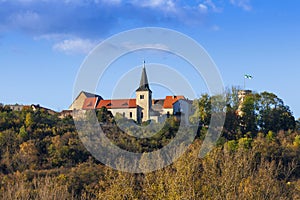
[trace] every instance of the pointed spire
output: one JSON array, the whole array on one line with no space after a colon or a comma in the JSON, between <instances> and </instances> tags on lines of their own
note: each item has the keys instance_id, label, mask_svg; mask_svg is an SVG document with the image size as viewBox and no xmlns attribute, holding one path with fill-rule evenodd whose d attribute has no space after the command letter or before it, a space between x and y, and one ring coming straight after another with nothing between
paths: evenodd
<instances>
[{"instance_id":1,"label":"pointed spire","mask_svg":"<svg viewBox=\"0 0 300 200\"><path fill-rule=\"evenodd\" d=\"M144 59L142 72L139 88L135 91L151 91L149 87L149 86L146 70L145 65L145 61Z\"/></svg>"}]
</instances>

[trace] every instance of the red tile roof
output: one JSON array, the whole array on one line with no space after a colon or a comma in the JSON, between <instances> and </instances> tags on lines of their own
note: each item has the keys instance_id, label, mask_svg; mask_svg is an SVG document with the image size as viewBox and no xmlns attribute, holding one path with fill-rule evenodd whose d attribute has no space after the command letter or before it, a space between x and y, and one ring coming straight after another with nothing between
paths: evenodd
<instances>
[{"instance_id":1,"label":"red tile roof","mask_svg":"<svg viewBox=\"0 0 300 200\"><path fill-rule=\"evenodd\" d=\"M97 102L99 99L98 97L88 97L90 98L86 98L83 105L82 109L87 110L91 109L95 109Z\"/></svg>"},{"instance_id":2,"label":"red tile roof","mask_svg":"<svg viewBox=\"0 0 300 200\"><path fill-rule=\"evenodd\" d=\"M86 98L84 102L82 110L83 109L87 110L90 109L99 109L103 107L105 107L109 109L120 108L135 108L137 107L136 103L136 99L123 99L103 100L98 99L100 98L94 97L89 97L91 98ZM185 97L183 96L166 96L166 98L164 99L159 100L162 104L163 102L163 108L173 108L173 104L180 99L185 99ZM154 99L152 102L153 105L157 103Z\"/></svg>"},{"instance_id":3,"label":"red tile roof","mask_svg":"<svg viewBox=\"0 0 300 200\"><path fill-rule=\"evenodd\" d=\"M115 99L111 100L102 100L98 103L97 108L98 109L103 108L101 107L105 107L109 109L120 108L134 108L138 107L136 105L136 99Z\"/></svg>"},{"instance_id":4,"label":"red tile roof","mask_svg":"<svg viewBox=\"0 0 300 200\"><path fill-rule=\"evenodd\" d=\"M183 96L166 96L163 106L163 108L173 108L173 104L178 100L181 99L185 99L185 97Z\"/></svg>"}]
</instances>

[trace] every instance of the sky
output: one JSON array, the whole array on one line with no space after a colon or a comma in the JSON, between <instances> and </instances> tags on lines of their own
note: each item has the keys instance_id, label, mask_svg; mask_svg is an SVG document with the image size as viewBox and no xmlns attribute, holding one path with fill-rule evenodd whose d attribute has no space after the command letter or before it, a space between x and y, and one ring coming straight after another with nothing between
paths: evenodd
<instances>
[{"instance_id":1,"label":"sky","mask_svg":"<svg viewBox=\"0 0 300 200\"><path fill-rule=\"evenodd\" d=\"M274 93L288 105L296 118L300 118L300 94L299 90L300 60L300 16L299 11L300 1L292 0L275 0L271 1L251 0L118 0L0 0L0 103L7 104L38 104L59 111L68 108L73 98L73 86L81 66L87 55L96 45L110 37L123 31L145 27L159 27L175 30L188 36L200 44L206 50L217 66L224 83L225 87L237 86L244 87L244 74L250 74L255 78L246 81L246 88L258 92L266 91ZM127 55L112 64L102 82L98 86L97 93L105 98L110 98L112 89L118 79L127 71L138 69L142 66L143 59L148 63L158 63L172 67L176 65L176 70L185 74L188 80L193 81L193 72L185 69L180 69L179 65L190 67L185 61L179 60L174 56L164 52L140 51ZM154 98L160 98L169 93L168 89L152 84ZM198 96L207 91L202 81L196 92ZM134 86L138 84L139 77L132 81ZM150 83L153 75L148 74Z\"/></svg>"}]
</instances>

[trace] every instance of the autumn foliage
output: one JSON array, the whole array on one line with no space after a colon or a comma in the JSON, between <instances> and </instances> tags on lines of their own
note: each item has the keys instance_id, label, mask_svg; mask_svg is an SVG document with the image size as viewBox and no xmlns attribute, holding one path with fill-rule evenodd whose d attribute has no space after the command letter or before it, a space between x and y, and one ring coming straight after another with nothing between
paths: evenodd
<instances>
[{"instance_id":1,"label":"autumn foliage","mask_svg":"<svg viewBox=\"0 0 300 200\"><path fill-rule=\"evenodd\" d=\"M281 131L277 125L274 129L267 128L271 122L261 125L263 118L254 122L258 124L253 130L247 129L240 123L248 119L239 119L234 113L234 105L230 104L222 136L218 141L215 148L203 158L197 157L207 129L204 124L209 122L208 117L210 113L201 113L202 124L198 127L197 138L184 154L174 163L162 169L149 173L132 174L113 170L94 159L81 143L71 117L62 119L42 109L34 111L30 109L19 111L13 111L6 107L0 106L0 199L120 199L236 199L300 199L300 140L298 122L286 121L293 127L283 127ZM158 135L151 139L140 140L130 137L116 127L112 129L106 129L110 139L116 144L131 151L140 152L146 152L160 148L169 142L175 135L179 122L171 117ZM282 106L278 112L271 105L265 113L260 107L261 113L256 112L251 114L263 116L267 119L276 116L281 116L281 112L290 114L289 110L280 102L274 103ZM102 110L97 113L98 119L114 127L114 121L108 110ZM209 106L209 97L205 96L199 103L204 106ZM205 108L200 108L201 112L207 112ZM265 94L264 98L273 98ZM293 120L289 115L287 120ZM250 98L249 104L253 105ZM235 120L240 120L238 124Z\"/></svg>"}]
</instances>

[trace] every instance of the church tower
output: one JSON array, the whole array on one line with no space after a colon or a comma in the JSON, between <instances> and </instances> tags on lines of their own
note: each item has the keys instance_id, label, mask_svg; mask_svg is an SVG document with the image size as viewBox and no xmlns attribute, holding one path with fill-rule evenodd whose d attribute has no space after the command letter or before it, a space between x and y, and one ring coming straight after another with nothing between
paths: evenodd
<instances>
[{"instance_id":1,"label":"church tower","mask_svg":"<svg viewBox=\"0 0 300 200\"><path fill-rule=\"evenodd\" d=\"M139 87L136 91L136 95L137 113L137 121L141 123L142 122L149 120L150 120L150 111L152 103L152 92L150 89L148 82L148 80L145 67L145 60L144 63Z\"/></svg>"},{"instance_id":2,"label":"church tower","mask_svg":"<svg viewBox=\"0 0 300 200\"><path fill-rule=\"evenodd\" d=\"M243 116L243 112L242 109L244 101L247 95L249 95L253 92L250 90L242 90L238 91L239 106L238 107L237 113L239 116Z\"/></svg>"}]
</instances>

